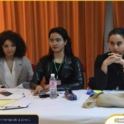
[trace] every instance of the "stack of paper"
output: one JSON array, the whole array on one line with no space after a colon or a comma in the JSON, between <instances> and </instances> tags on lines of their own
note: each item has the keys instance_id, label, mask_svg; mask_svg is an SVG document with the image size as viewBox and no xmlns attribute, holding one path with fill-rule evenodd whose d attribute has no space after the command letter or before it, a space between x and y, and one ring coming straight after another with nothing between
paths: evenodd
<instances>
[{"instance_id":1,"label":"stack of paper","mask_svg":"<svg viewBox=\"0 0 124 124\"><path fill-rule=\"evenodd\" d=\"M14 102L18 100L8 99L4 100L0 99L0 106L5 106L6 105Z\"/></svg>"},{"instance_id":2,"label":"stack of paper","mask_svg":"<svg viewBox=\"0 0 124 124\"><path fill-rule=\"evenodd\" d=\"M24 108L28 107L28 106L33 100L34 99L29 99L25 97L24 93L19 94L21 93L12 93L11 95L7 96L0 94L0 110L16 109Z\"/></svg>"}]
</instances>

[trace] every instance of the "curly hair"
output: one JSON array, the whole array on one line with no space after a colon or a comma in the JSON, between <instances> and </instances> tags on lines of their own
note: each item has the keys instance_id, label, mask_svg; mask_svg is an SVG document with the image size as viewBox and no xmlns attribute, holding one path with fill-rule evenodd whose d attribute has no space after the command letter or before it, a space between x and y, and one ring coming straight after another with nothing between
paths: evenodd
<instances>
[{"instance_id":1,"label":"curly hair","mask_svg":"<svg viewBox=\"0 0 124 124\"><path fill-rule=\"evenodd\" d=\"M25 55L26 51L26 45L23 39L20 35L20 34L17 33L10 30L6 30L8 31L4 31L0 33L0 58L1 58L5 57L5 53L3 51L2 47L6 40L10 40L11 42L15 44L16 48L16 50L14 56L17 57L21 58Z\"/></svg>"},{"instance_id":2,"label":"curly hair","mask_svg":"<svg viewBox=\"0 0 124 124\"><path fill-rule=\"evenodd\" d=\"M65 42L67 39L67 44L65 46L65 50L64 51L67 56L74 56L73 51L72 53L71 43L71 39L68 34L66 30L64 28L60 27L54 27L56 28L52 28L49 32L48 36L50 39L50 35L53 33L57 33L61 35ZM53 53L52 49L50 47L49 49L49 55L52 55Z\"/></svg>"}]
</instances>

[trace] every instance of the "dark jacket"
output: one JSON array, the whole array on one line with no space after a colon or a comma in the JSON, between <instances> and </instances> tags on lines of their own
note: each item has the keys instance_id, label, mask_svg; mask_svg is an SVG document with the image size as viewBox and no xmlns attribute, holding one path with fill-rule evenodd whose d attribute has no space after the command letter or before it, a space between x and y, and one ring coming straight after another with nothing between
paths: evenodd
<instances>
[{"instance_id":1,"label":"dark jacket","mask_svg":"<svg viewBox=\"0 0 124 124\"><path fill-rule=\"evenodd\" d=\"M95 75L92 79L91 77L88 86L89 84L90 88L94 89L107 90L111 90L116 89L117 86L119 86L119 90L124 90L124 75L123 68L121 64L112 63L112 64L108 66L108 71L106 75L101 69L102 64L104 60L108 57L108 53L104 53L106 54L98 55L95 62ZM124 60L124 55L123 58Z\"/></svg>"},{"instance_id":2,"label":"dark jacket","mask_svg":"<svg viewBox=\"0 0 124 124\"><path fill-rule=\"evenodd\" d=\"M64 88L71 88L72 90L83 89L84 83L84 79L83 75L82 68L80 60L76 57L69 57L65 56L64 61L60 70L58 74L59 78L61 81L61 85L58 85L57 87L58 91L62 91L66 89ZM36 70L34 74L33 78L30 84L31 84L31 88L35 88L35 83L39 85L40 84L43 77L44 75L46 82L44 83L49 84L50 74L53 73L54 67L53 58L50 56L45 56L43 57L39 60L39 61L37 65Z\"/></svg>"}]
</instances>

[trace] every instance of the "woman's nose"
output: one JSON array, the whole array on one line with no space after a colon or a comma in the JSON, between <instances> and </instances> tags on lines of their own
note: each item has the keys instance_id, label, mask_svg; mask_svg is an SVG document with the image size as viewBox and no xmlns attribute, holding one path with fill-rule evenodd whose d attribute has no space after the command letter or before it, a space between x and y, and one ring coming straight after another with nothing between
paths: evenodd
<instances>
[{"instance_id":1,"label":"woman's nose","mask_svg":"<svg viewBox=\"0 0 124 124\"><path fill-rule=\"evenodd\" d=\"M114 45L114 49L117 49L119 47L116 45Z\"/></svg>"},{"instance_id":2,"label":"woman's nose","mask_svg":"<svg viewBox=\"0 0 124 124\"><path fill-rule=\"evenodd\" d=\"M7 48L10 50L13 48L11 46Z\"/></svg>"},{"instance_id":3,"label":"woman's nose","mask_svg":"<svg viewBox=\"0 0 124 124\"><path fill-rule=\"evenodd\" d=\"M58 43L54 40L53 44L56 45Z\"/></svg>"}]
</instances>

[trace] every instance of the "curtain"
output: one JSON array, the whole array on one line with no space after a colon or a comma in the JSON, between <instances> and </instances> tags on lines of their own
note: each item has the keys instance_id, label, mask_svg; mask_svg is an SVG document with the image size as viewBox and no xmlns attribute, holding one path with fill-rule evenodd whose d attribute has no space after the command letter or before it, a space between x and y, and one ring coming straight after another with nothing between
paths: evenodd
<instances>
[{"instance_id":1,"label":"curtain","mask_svg":"<svg viewBox=\"0 0 124 124\"><path fill-rule=\"evenodd\" d=\"M119 2L115 1L113 3L113 11L114 21L114 25L115 29L117 27L123 27L124 29L124 2L122 1Z\"/></svg>"},{"instance_id":2,"label":"curtain","mask_svg":"<svg viewBox=\"0 0 124 124\"><path fill-rule=\"evenodd\" d=\"M85 65L86 69L86 71L84 75L85 77L85 88L90 77L94 75L94 62L97 55L103 53L103 46L104 48L103 41L104 43L103 37L104 33L105 11L105 2L101 2L69 1L48 1L4 1L0 1L0 13L1 17L0 22L0 32L1 32L5 30L11 30L15 31L21 35L24 39L26 43L27 47L27 52L26 56L30 59L31 63L32 63L36 64L38 61L40 57L47 54L49 49L48 34L49 30L54 27L59 26L63 27L67 30L70 37L71 37L72 43L72 48L75 55L76 56L80 58L81 62Z\"/></svg>"},{"instance_id":3,"label":"curtain","mask_svg":"<svg viewBox=\"0 0 124 124\"><path fill-rule=\"evenodd\" d=\"M96 57L98 54L102 54L104 50L104 33L105 17L105 10L106 6L105 2L85 2L85 18L84 16L85 20L85 47L86 63L86 67L87 71L86 76L86 82L88 82L89 78L89 77L94 76L94 65Z\"/></svg>"}]
</instances>

